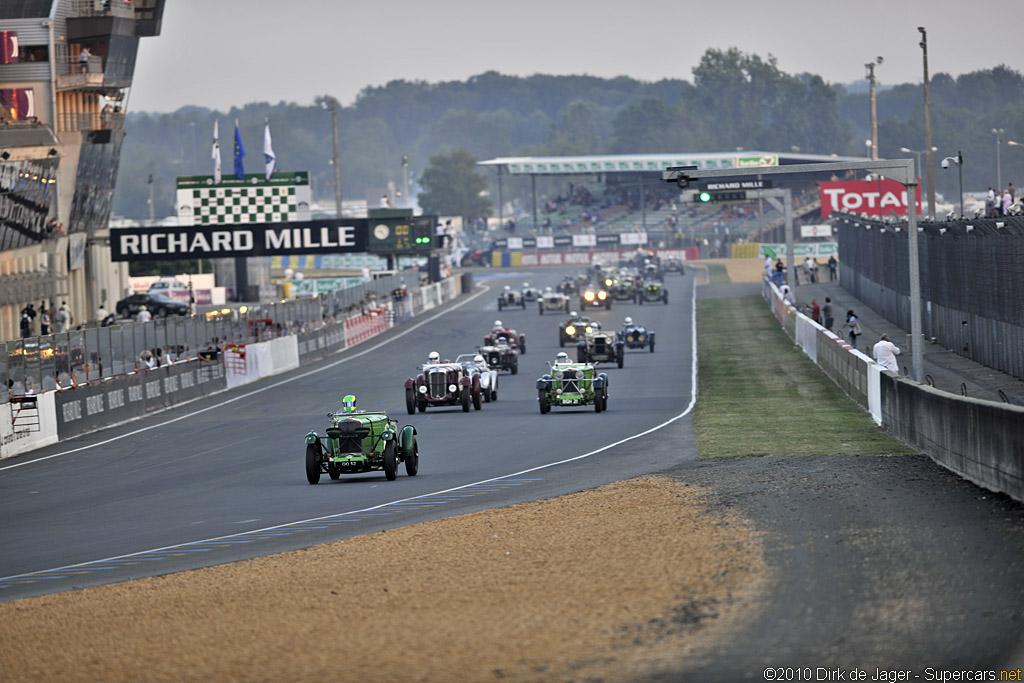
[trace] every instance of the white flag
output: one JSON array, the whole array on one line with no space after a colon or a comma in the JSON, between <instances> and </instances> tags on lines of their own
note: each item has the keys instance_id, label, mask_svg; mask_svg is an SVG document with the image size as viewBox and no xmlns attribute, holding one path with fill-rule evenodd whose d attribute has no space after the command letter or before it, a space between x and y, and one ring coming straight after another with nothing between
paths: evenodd
<instances>
[{"instance_id":1,"label":"white flag","mask_svg":"<svg viewBox=\"0 0 1024 683\"><path fill-rule=\"evenodd\" d=\"M269 122L265 121L264 153L266 165L266 180L270 180L274 171L276 163L276 158L272 149L272 145L271 136L269 128Z\"/></svg>"},{"instance_id":2,"label":"white flag","mask_svg":"<svg viewBox=\"0 0 1024 683\"><path fill-rule=\"evenodd\" d=\"M219 140L219 121L215 120L212 148L212 158L214 161L214 180L215 184L221 183L222 176L221 167L221 160Z\"/></svg>"}]
</instances>

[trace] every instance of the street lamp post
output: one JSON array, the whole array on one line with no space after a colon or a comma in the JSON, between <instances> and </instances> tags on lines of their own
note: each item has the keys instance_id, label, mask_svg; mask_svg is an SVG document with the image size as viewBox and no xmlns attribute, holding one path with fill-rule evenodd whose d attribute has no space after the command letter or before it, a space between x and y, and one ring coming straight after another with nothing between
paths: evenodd
<instances>
[{"instance_id":1,"label":"street lamp post","mask_svg":"<svg viewBox=\"0 0 1024 683\"><path fill-rule=\"evenodd\" d=\"M926 150L913 150L907 147L901 147L899 151L906 153L911 153L915 155L916 161L916 177L920 179L923 173L923 169L921 165L921 156ZM937 151L937 147L932 147L932 152Z\"/></svg>"},{"instance_id":2,"label":"street lamp post","mask_svg":"<svg viewBox=\"0 0 1024 683\"><path fill-rule=\"evenodd\" d=\"M324 100L329 101L332 114L333 144L333 163L336 209L337 217L342 218L342 195L339 146L338 119L338 113L339 103L334 97L327 95Z\"/></svg>"},{"instance_id":3,"label":"street lamp post","mask_svg":"<svg viewBox=\"0 0 1024 683\"><path fill-rule=\"evenodd\" d=\"M408 167L408 155L402 155L403 181L403 193L405 208L409 208L410 204L409 203L408 186L409 182Z\"/></svg>"},{"instance_id":4,"label":"street lamp post","mask_svg":"<svg viewBox=\"0 0 1024 683\"><path fill-rule=\"evenodd\" d=\"M1000 135L1006 132L1001 128L993 128L991 132L995 135L997 168L997 190L1002 191L1001 172L1000 145Z\"/></svg>"},{"instance_id":5,"label":"street lamp post","mask_svg":"<svg viewBox=\"0 0 1024 683\"><path fill-rule=\"evenodd\" d=\"M870 115L871 137L871 146L872 160L878 160L878 140L876 94L876 82L874 70L876 65L881 65L884 60L880 55L875 61L865 64L870 90Z\"/></svg>"},{"instance_id":6,"label":"street lamp post","mask_svg":"<svg viewBox=\"0 0 1024 683\"><path fill-rule=\"evenodd\" d=\"M922 36L919 44L923 53L923 80L924 102L925 138L927 170L928 170L926 183L929 215L935 217L935 205L936 197L935 193L933 144L931 123L930 90L927 54L927 36L926 29L922 26L917 28Z\"/></svg>"},{"instance_id":7,"label":"street lamp post","mask_svg":"<svg viewBox=\"0 0 1024 683\"><path fill-rule=\"evenodd\" d=\"M948 167L950 163L956 164L958 168L960 202L960 218L963 219L964 215L963 193L962 186L962 165L963 163L962 152L958 151L958 155L955 157L946 157L942 162L942 166L944 169Z\"/></svg>"}]
</instances>

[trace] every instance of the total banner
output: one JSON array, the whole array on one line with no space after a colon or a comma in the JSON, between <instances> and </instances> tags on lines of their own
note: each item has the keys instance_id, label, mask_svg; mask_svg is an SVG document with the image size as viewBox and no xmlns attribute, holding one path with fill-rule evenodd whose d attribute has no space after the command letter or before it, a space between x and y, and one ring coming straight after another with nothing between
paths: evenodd
<instances>
[{"instance_id":1,"label":"total banner","mask_svg":"<svg viewBox=\"0 0 1024 683\"><path fill-rule=\"evenodd\" d=\"M906 189L903 184L897 181L884 178L880 180L862 181L833 181L820 183L821 218L828 218L833 211L846 211L875 216L894 215L907 216L908 197ZM915 189L915 204L919 214L921 209L921 197L920 184Z\"/></svg>"}]
</instances>

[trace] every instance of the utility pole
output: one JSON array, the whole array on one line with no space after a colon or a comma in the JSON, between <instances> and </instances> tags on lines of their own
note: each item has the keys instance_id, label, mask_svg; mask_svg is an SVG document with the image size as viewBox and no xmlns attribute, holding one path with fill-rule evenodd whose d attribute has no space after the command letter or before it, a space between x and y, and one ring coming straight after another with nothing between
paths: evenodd
<instances>
[{"instance_id":1,"label":"utility pole","mask_svg":"<svg viewBox=\"0 0 1024 683\"><path fill-rule=\"evenodd\" d=\"M408 190L409 181L408 164L408 155L402 155L403 181L403 193L405 208L410 208L410 204Z\"/></svg>"},{"instance_id":2,"label":"utility pole","mask_svg":"<svg viewBox=\"0 0 1024 683\"><path fill-rule=\"evenodd\" d=\"M338 102L334 97L330 97L332 108L333 144L333 161L335 185L335 196L337 217L342 218L342 192L340 166L339 144L338 121Z\"/></svg>"},{"instance_id":3,"label":"utility pole","mask_svg":"<svg viewBox=\"0 0 1024 683\"><path fill-rule=\"evenodd\" d=\"M875 61L865 64L870 90L870 116L871 138L872 145L871 156L872 160L879 160L878 144L876 82L874 70L876 65L881 65L884 60L880 55Z\"/></svg>"},{"instance_id":4,"label":"utility pole","mask_svg":"<svg viewBox=\"0 0 1024 683\"><path fill-rule=\"evenodd\" d=\"M154 178L153 174L149 174L148 179L150 193L149 202L150 225L151 227L155 225L155 215L154 192Z\"/></svg>"},{"instance_id":5,"label":"utility pole","mask_svg":"<svg viewBox=\"0 0 1024 683\"><path fill-rule=\"evenodd\" d=\"M997 167L997 188L1000 192L1003 189L1001 179L1001 163L1000 154L1001 142L1000 137L1005 131L1001 128L993 128L991 133L995 134Z\"/></svg>"},{"instance_id":6,"label":"utility pole","mask_svg":"<svg viewBox=\"0 0 1024 683\"><path fill-rule=\"evenodd\" d=\"M921 40L919 44L923 52L923 77L926 160L927 168L926 185L928 204L928 215L934 219L936 197L935 192L933 147L932 136L930 92L927 52L927 36L925 27L917 27L921 35Z\"/></svg>"}]
</instances>

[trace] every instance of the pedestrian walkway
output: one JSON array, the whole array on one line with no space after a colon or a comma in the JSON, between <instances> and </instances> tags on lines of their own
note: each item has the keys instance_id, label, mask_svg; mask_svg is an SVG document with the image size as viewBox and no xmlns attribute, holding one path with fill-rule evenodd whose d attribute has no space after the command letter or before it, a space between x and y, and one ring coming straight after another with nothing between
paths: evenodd
<instances>
[{"instance_id":1,"label":"pedestrian walkway","mask_svg":"<svg viewBox=\"0 0 1024 683\"><path fill-rule=\"evenodd\" d=\"M926 380L937 389L976 398L1002 402L1001 390L1010 403L1024 406L1024 381L983 365L930 341L925 341L924 370ZM849 336L842 326L847 311L853 309L864 333L857 339L858 350L872 358L872 348L883 333L887 333L893 343L900 347L901 353L897 358L901 375L913 376L913 360L907 345L909 331L901 329L842 288L840 280L798 285L794 289L797 304L803 312L809 315L812 299L823 305L826 297L831 297L835 319L833 332L849 341ZM827 268L824 273L827 278Z\"/></svg>"}]
</instances>

